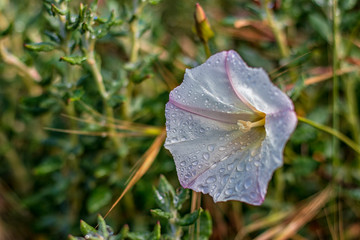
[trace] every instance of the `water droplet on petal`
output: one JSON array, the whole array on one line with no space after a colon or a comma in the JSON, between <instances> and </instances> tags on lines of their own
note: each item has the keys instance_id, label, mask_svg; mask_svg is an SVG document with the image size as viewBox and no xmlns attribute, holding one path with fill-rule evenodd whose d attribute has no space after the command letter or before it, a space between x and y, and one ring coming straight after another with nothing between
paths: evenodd
<instances>
[{"instance_id":1,"label":"water droplet on petal","mask_svg":"<svg viewBox=\"0 0 360 240\"><path fill-rule=\"evenodd\" d=\"M245 189L247 189L252 185L253 181L251 178L250 178L246 179L246 180L244 184Z\"/></svg>"},{"instance_id":2,"label":"water droplet on petal","mask_svg":"<svg viewBox=\"0 0 360 240\"><path fill-rule=\"evenodd\" d=\"M207 150L210 152L214 151L214 149L215 145L213 144L209 145L208 144Z\"/></svg>"},{"instance_id":3,"label":"water droplet on petal","mask_svg":"<svg viewBox=\"0 0 360 240\"><path fill-rule=\"evenodd\" d=\"M228 196L232 194L233 192L233 190L231 189L227 189L226 191L225 189L225 193L224 191L225 195L227 195Z\"/></svg>"},{"instance_id":4,"label":"water droplet on petal","mask_svg":"<svg viewBox=\"0 0 360 240\"><path fill-rule=\"evenodd\" d=\"M217 177L211 176L207 178L206 181L207 184L211 184L215 182L216 182L216 178Z\"/></svg>"},{"instance_id":5,"label":"water droplet on petal","mask_svg":"<svg viewBox=\"0 0 360 240\"><path fill-rule=\"evenodd\" d=\"M210 154L206 152L207 153L203 153L203 158L206 160L208 160L210 156Z\"/></svg>"}]
</instances>

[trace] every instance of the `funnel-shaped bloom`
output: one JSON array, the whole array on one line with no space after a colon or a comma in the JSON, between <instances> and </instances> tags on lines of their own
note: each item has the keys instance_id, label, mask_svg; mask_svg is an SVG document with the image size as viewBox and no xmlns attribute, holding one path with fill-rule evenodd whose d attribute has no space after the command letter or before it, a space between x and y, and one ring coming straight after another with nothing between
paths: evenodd
<instances>
[{"instance_id":1,"label":"funnel-shaped bloom","mask_svg":"<svg viewBox=\"0 0 360 240\"><path fill-rule=\"evenodd\" d=\"M248 67L235 51L225 51L216 54L211 57L203 64L193 69L186 71L183 83L172 91L166 107L166 118L167 138L164 146L171 151L175 161L178 177L182 186L211 195L215 201L238 200L259 206L263 201L267 190L267 186L275 169L283 164L282 153L287 140L297 124L297 120L292 102L283 92L273 85L263 69Z\"/></svg>"}]
</instances>

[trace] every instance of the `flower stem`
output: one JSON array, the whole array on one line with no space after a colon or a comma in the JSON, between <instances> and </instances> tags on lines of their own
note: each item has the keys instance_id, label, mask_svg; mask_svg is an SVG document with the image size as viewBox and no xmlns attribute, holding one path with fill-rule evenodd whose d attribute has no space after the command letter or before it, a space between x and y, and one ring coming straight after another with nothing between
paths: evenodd
<instances>
[{"instance_id":1,"label":"flower stem","mask_svg":"<svg viewBox=\"0 0 360 240\"><path fill-rule=\"evenodd\" d=\"M203 43L205 51L207 57L208 59L211 55L211 52L209 46L208 41L203 41Z\"/></svg>"},{"instance_id":2,"label":"flower stem","mask_svg":"<svg viewBox=\"0 0 360 240\"><path fill-rule=\"evenodd\" d=\"M297 116L299 121L300 121L329 134L330 134L340 140L351 148L356 152L359 154L360 154L360 145L357 144L352 140L337 130L321 124L314 122L313 121L303 117L299 116Z\"/></svg>"}]
</instances>

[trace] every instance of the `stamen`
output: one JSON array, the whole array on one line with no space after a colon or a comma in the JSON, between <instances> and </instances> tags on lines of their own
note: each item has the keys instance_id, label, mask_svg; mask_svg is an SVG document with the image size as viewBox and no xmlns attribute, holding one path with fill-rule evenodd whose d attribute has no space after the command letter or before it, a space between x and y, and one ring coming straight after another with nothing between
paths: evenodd
<instances>
[{"instance_id":1,"label":"stamen","mask_svg":"<svg viewBox=\"0 0 360 240\"><path fill-rule=\"evenodd\" d=\"M238 125L240 130L244 132L248 132L251 128L256 127L260 127L265 125L265 117L263 118L258 121L254 122L239 120L237 121L237 125Z\"/></svg>"}]
</instances>

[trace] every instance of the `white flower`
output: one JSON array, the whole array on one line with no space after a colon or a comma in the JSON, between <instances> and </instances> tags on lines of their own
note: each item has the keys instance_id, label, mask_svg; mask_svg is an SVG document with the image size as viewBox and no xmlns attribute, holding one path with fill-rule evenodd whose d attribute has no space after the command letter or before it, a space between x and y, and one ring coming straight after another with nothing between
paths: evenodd
<instances>
[{"instance_id":1,"label":"white flower","mask_svg":"<svg viewBox=\"0 0 360 240\"><path fill-rule=\"evenodd\" d=\"M281 166L283 162L282 157L284 146L297 124L297 120L293 105L290 99L272 83L263 69L248 67L235 51L230 50L218 53L209 58L205 63L195 68L186 71L183 83L170 93L169 101L166 106L166 118L167 138L164 146L170 150L174 158L179 180L183 187L210 194L215 201L239 200L254 205L260 205L264 200L268 183L275 169Z\"/></svg>"}]
</instances>

